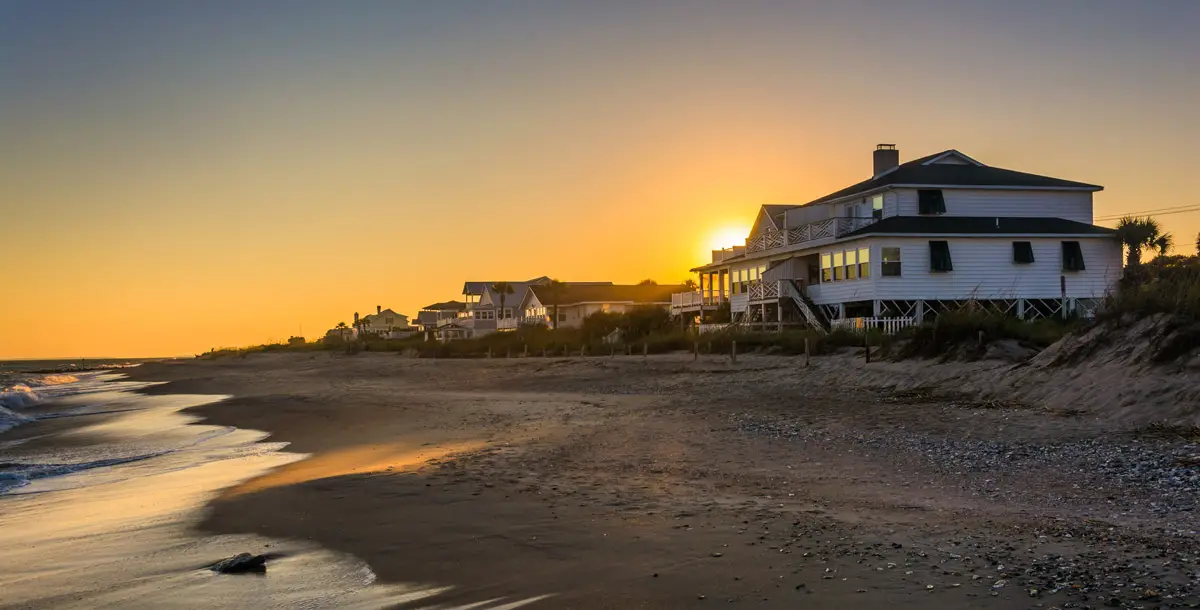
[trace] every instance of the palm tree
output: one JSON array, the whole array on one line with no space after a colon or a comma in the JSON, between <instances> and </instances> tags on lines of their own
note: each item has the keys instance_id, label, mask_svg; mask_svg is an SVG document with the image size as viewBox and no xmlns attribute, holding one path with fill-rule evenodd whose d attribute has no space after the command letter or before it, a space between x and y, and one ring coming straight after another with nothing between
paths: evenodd
<instances>
[{"instance_id":1,"label":"palm tree","mask_svg":"<svg viewBox=\"0 0 1200 610\"><path fill-rule=\"evenodd\" d=\"M545 286L551 298L552 312L552 328L557 331L558 325L558 311L559 303L562 291L565 287L566 283L552 278Z\"/></svg>"},{"instance_id":2,"label":"palm tree","mask_svg":"<svg viewBox=\"0 0 1200 610\"><path fill-rule=\"evenodd\" d=\"M687 278L681 283L683 287L686 291L694 291L698 290L698 285L696 281L691 278Z\"/></svg>"},{"instance_id":3,"label":"palm tree","mask_svg":"<svg viewBox=\"0 0 1200 610\"><path fill-rule=\"evenodd\" d=\"M339 322L335 327L335 328L340 329L348 328L344 321L343 322Z\"/></svg>"},{"instance_id":4,"label":"palm tree","mask_svg":"<svg viewBox=\"0 0 1200 610\"><path fill-rule=\"evenodd\" d=\"M1162 232L1156 220L1150 217L1139 218L1130 216L1126 216L1119 221L1116 231L1117 236L1127 249L1127 267L1136 267L1140 265L1143 248L1154 248L1160 255L1164 255L1173 247L1173 237L1168 233Z\"/></svg>"},{"instance_id":5,"label":"palm tree","mask_svg":"<svg viewBox=\"0 0 1200 610\"><path fill-rule=\"evenodd\" d=\"M645 279L638 283L638 285L657 285L657 282L651 279Z\"/></svg>"},{"instance_id":6,"label":"palm tree","mask_svg":"<svg viewBox=\"0 0 1200 610\"><path fill-rule=\"evenodd\" d=\"M496 292L499 296L499 307L496 318L499 320L503 318L506 296L514 293L513 287L507 282L497 282L490 287L492 291ZM499 324L497 321L497 327Z\"/></svg>"}]
</instances>

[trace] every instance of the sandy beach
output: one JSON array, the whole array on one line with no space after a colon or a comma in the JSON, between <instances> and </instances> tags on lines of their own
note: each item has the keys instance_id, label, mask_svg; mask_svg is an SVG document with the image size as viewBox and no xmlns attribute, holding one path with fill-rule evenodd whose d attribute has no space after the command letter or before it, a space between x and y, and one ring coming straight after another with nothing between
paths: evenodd
<instances>
[{"instance_id":1,"label":"sandy beach","mask_svg":"<svg viewBox=\"0 0 1200 610\"><path fill-rule=\"evenodd\" d=\"M167 381L144 391L156 394L229 394L234 398L192 409L211 423L261 430L308 457L226 489L210 506L199 528L209 534L247 534L312 543L364 559L383 582L445 587L443 594L422 604L510 603L552 608L681 608L726 605L772 608L909 607L913 608L1194 607L1197 564L1196 470L1186 462L1197 450L1193 439L1152 437L1088 413L1013 402L974 401L933 388L899 390L866 380L893 379L914 365L866 364L848 355L819 358L806 370L798 358L743 356L733 365L727 358L679 356L553 359L423 360L382 353L343 357L320 352L148 364L133 370L135 380ZM983 363L961 373L978 377L1003 365Z\"/></svg>"}]
</instances>

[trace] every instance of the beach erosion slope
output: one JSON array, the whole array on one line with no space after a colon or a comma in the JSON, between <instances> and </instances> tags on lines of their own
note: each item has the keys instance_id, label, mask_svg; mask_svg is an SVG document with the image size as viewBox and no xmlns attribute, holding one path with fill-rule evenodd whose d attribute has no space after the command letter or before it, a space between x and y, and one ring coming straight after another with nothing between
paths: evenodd
<instances>
[{"instance_id":1,"label":"beach erosion slope","mask_svg":"<svg viewBox=\"0 0 1200 610\"><path fill-rule=\"evenodd\" d=\"M1034 374L1063 382L1083 373L1043 363L864 362L854 353L817 358L805 369L800 358L691 356L427 360L384 354L285 354L147 364L132 372L135 378L168 382L149 392L231 394L233 398L195 410L213 423L260 429L310 457L229 489L210 506L203 530L306 540L363 558L384 581L445 586L440 603L541 599L544 607L694 607L730 600L771 608L912 607L1029 607L1031 596L1062 602L1152 599L1197 600L1190 575L1197 569L1194 533L1200 477L1187 460L1200 452L1191 438L1146 437L1143 417L1110 416L1105 408L1039 397Z\"/></svg>"}]
</instances>

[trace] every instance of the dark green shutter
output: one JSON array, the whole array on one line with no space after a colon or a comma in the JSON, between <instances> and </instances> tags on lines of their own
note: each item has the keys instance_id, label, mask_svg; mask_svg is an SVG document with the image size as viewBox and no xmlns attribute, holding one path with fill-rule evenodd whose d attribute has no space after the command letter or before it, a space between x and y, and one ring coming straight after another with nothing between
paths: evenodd
<instances>
[{"instance_id":1,"label":"dark green shutter","mask_svg":"<svg viewBox=\"0 0 1200 610\"><path fill-rule=\"evenodd\" d=\"M938 272L948 272L953 270L948 242L944 241L929 241L930 250L931 270Z\"/></svg>"},{"instance_id":2,"label":"dark green shutter","mask_svg":"<svg viewBox=\"0 0 1200 610\"><path fill-rule=\"evenodd\" d=\"M919 214L925 215L938 214L946 214L946 209L942 190L918 190Z\"/></svg>"},{"instance_id":3,"label":"dark green shutter","mask_svg":"<svg viewBox=\"0 0 1200 610\"><path fill-rule=\"evenodd\" d=\"M1013 262L1019 264L1031 264L1035 262L1032 246L1031 242L1025 241L1017 241L1012 243L1013 249Z\"/></svg>"}]
</instances>

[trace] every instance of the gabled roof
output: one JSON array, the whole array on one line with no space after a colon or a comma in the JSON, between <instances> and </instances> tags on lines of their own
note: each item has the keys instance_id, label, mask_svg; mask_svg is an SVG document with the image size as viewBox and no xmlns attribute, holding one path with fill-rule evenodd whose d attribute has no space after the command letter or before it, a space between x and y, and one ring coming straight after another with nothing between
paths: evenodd
<instances>
[{"instance_id":1,"label":"gabled roof","mask_svg":"<svg viewBox=\"0 0 1200 610\"><path fill-rule=\"evenodd\" d=\"M1002 235L1019 234L1042 235L1093 235L1108 236L1116 232L1112 229L1059 218L1033 217L965 217L943 216L896 216L886 218L848 234L843 237L879 234L900 234L923 235L948 234L991 234Z\"/></svg>"},{"instance_id":2,"label":"gabled roof","mask_svg":"<svg viewBox=\"0 0 1200 610\"><path fill-rule=\"evenodd\" d=\"M561 287L556 294L550 286L532 286L529 291L544 305L556 303L561 306L583 303L621 303L644 304L669 303L671 299L671 294L687 290L681 285L569 285Z\"/></svg>"},{"instance_id":3,"label":"gabled roof","mask_svg":"<svg viewBox=\"0 0 1200 610\"><path fill-rule=\"evenodd\" d=\"M462 311L466 309L466 304L458 301L446 301L448 302L435 303L422 308L423 311Z\"/></svg>"},{"instance_id":4,"label":"gabled roof","mask_svg":"<svg viewBox=\"0 0 1200 610\"><path fill-rule=\"evenodd\" d=\"M373 314L368 314L361 319L366 319L389 316L402 317L407 318L408 316L404 314L399 314L389 308L381 310L379 313Z\"/></svg>"},{"instance_id":5,"label":"gabled roof","mask_svg":"<svg viewBox=\"0 0 1200 610\"><path fill-rule=\"evenodd\" d=\"M951 149L900 164L895 168L879 175L821 197L803 205L819 204L891 186L934 187L968 187L973 186L999 188L1030 188L1099 191L1101 186L1049 177L984 165L955 150ZM952 156L966 160L968 163L946 163L940 162Z\"/></svg>"},{"instance_id":6,"label":"gabled roof","mask_svg":"<svg viewBox=\"0 0 1200 610\"><path fill-rule=\"evenodd\" d=\"M485 288L487 288L502 281L469 281L465 282L462 294L470 294L472 295L483 294ZM550 282L550 278L546 276L543 276L522 282L514 281L505 281L505 283L516 285L543 284Z\"/></svg>"}]
</instances>

